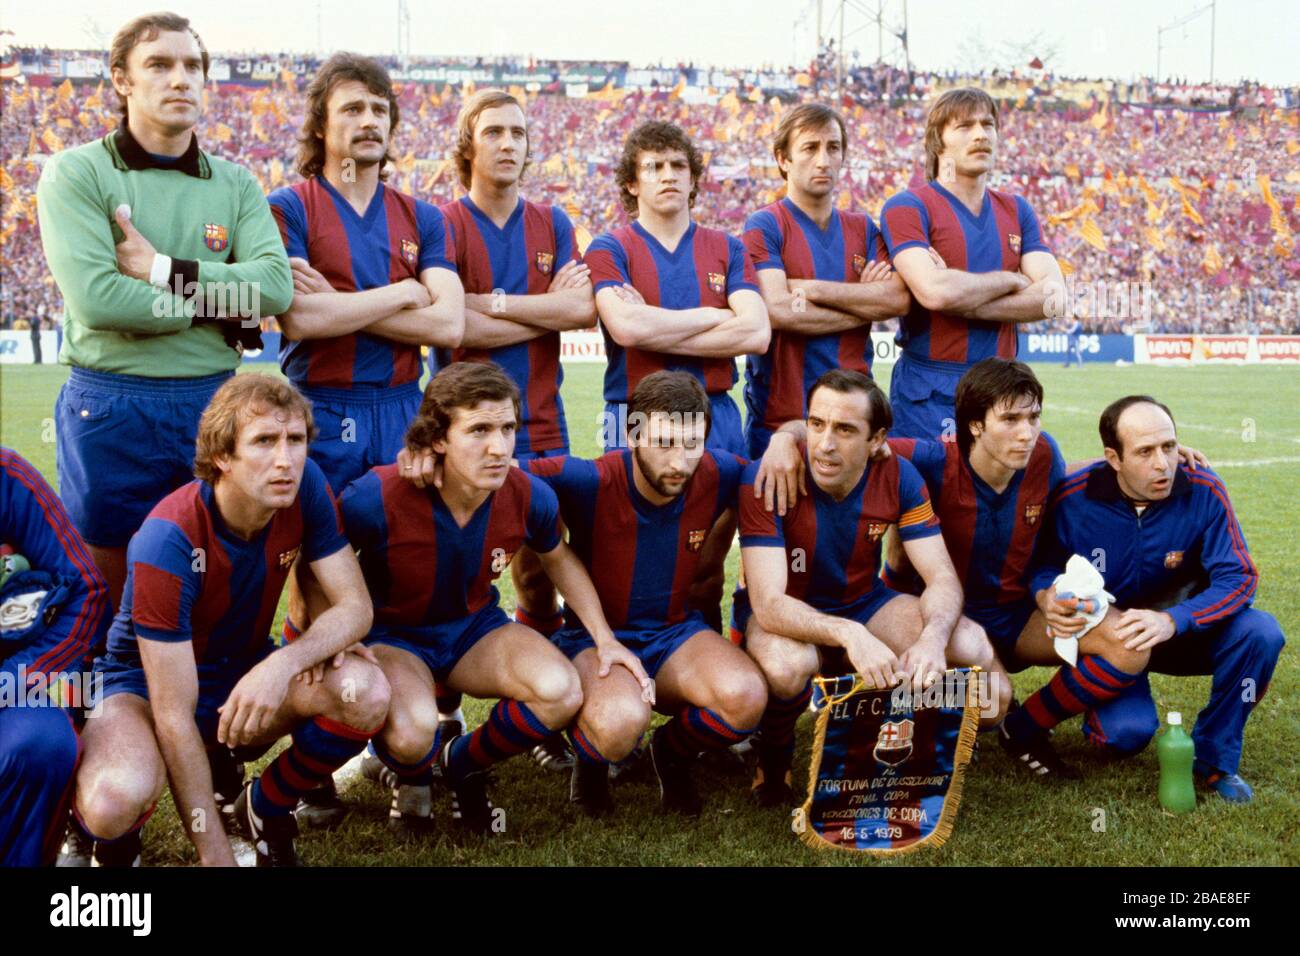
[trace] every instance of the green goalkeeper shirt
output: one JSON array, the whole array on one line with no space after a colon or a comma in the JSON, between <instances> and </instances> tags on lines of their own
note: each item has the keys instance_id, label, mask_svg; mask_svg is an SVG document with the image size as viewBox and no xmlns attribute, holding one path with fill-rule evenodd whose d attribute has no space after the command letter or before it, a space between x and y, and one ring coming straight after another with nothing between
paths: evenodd
<instances>
[{"instance_id":1,"label":"green goalkeeper shirt","mask_svg":"<svg viewBox=\"0 0 1300 956\"><path fill-rule=\"evenodd\" d=\"M56 154L46 163L37 190L39 224L47 262L66 304L60 362L97 371L153 377L190 378L233 370L241 355L227 343L216 323L193 323L197 308L215 316L213 303L225 303L229 314L276 316L289 309L293 294L292 278L283 242L259 183L246 168L202 152L193 136L187 151L173 162L161 163L141 147L123 123L117 131L91 143ZM172 257L173 288L162 291L118 271L114 243L121 235L113 214L123 203L130 206L132 223L158 252Z\"/></svg>"}]
</instances>

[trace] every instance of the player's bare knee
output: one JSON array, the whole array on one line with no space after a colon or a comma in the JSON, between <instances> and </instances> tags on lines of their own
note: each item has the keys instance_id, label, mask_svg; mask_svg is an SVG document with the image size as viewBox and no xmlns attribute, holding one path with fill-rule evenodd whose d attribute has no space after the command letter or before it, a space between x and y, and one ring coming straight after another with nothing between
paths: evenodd
<instances>
[{"instance_id":1,"label":"player's bare knee","mask_svg":"<svg viewBox=\"0 0 1300 956\"><path fill-rule=\"evenodd\" d=\"M529 683L531 700L527 701L543 721L553 728L566 725L580 709L583 703L583 695L580 678L576 670L567 661L540 668L531 677Z\"/></svg>"},{"instance_id":2,"label":"player's bare knee","mask_svg":"<svg viewBox=\"0 0 1300 956\"><path fill-rule=\"evenodd\" d=\"M997 666L997 658L992 644L983 626L963 616L959 621L949 642L950 654L950 663L962 666L978 667L987 671Z\"/></svg>"},{"instance_id":3,"label":"player's bare knee","mask_svg":"<svg viewBox=\"0 0 1300 956\"><path fill-rule=\"evenodd\" d=\"M816 648L810 645L779 637L759 630L755 622L749 626L747 651L759 668L772 694L778 697L787 699L801 693L808 681L818 672L820 661Z\"/></svg>"},{"instance_id":4,"label":"player's bare knee","mask_svg":"<svg viewBox=\"0 0 1300 956\"><path fill-rule=\"evenodd\" d=\"M370 729L383 723L388 713L391 695L390 685L380 668L350 654L344 664L330 675L330 700L325 716L351 727Z\"/></svg>"},{"instance_id":5,"label":"player's bare knee","mask_svg":"<svg viewBox=\"0 0 1300 956\"><path fill-rule=\"evenodd\" d=\"M1001 668L985 670L977 675L977 700L979 704L980 722L981 727L995 727L1007 715L1013 698L1013 690L1010 680Z\"/></svg>"},{"instance_id":6,"label":"player's bare knee","mask_svg":"<svg viewBox=\"0 0 1300 956\"><path fill-rule=\"evenodd\" d=\"M772 694L783 699L789 699L799 694L817 670L817 656L814 649L810 655L796 652L779 652L769 656L760 665Z\"/></svg>"},{"instance_id":7,"label":"player's bare knee","mask_svg":"<svg viewBox=\"0 0 1300 956\"><path fill-rule=\"evenodd\" d=\"M390 708L387 718L380 736L386 749L400 761L414 763L424 758L435 740L438 727L438 715L436 706L431 700L427 706Z\"/></svg>"},{"instance_id":8,"label":"player's bare knee","mask_svg":"<svg viewBox=\"0 0 1300 956\"><path fill-rule=\"evenodd\" d=\"M768 685L757 667L735 668L729 673L720 677L715 686L715 708L731 726L738 728L748 728L756 726L766 706L768 694Z\"/></svg>"},{"instance_id":9,"label":"player's bare knee","mask_svg":"<svg viewBox=\"0 0 1300 956\"><path fill-rule=\"evenodd\" d=\"M651 716L650 708L639 697L628 695L610 695L600 702L594 712L584 714L581 720L584 732L597 750L605 759L612 762L622 760L630 754L649 725Z\"/></svg>"},{"instance_id":10,"label":"player's bare knee","mask_svg":"<svg viewBox=\"0 0 1300 956\"><path fill-rule=\"evenodd\" d=\"M79 780L77 810L89 832L99 839L112 840L126 833L139 819L158 797L162 788L162 781L154 779L153 773L141 773L135 768L114 768L99 772L89 780Z\"/></svg>"},{"instance_id":11,"label":"player's bare knee","mask_svg":"<svg viewBox=\"0 0 1300 956\"><path fill-rule=\"evenodd\" d=\"M1149 663L1150 655L1150 650L1132 650L1126 647L1123 642L1115 638L1107 638L1104 642L1100 655L1111 665L1124 673L1135 674L1143 672Z\"/></svg>"},{"instance_id":12,"label":"player's bare knee","mask_svg":"<svg viewBox=\"0 0 1300 956\"><path fill-rule=\"evenodd\" d=\"M1008 675L1002 670L989 672L988 679L994 688L999 709L997 716L999 719L1008 712L1014 697L1014 689Z\"/></svg>"}]
</instances>

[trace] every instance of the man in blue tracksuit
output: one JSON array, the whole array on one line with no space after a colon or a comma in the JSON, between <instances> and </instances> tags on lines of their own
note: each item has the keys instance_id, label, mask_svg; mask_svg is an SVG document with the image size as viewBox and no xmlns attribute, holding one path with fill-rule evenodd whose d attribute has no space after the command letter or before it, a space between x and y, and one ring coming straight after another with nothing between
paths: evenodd
<instances>
[{"instance_id":1,"label":"man in blue tracksuit","mask_svg":"<svg viewBox=\"0 0 1300 956\"><path fill-rule=\"evenodd\" d=\"M1099 627L1138 655L1150 654L1144 671L1132 674L1087 668L1084 656L1076 668L1065 667L1005 722L1011 734L1043 733L1069 716L1085 712L1084 733L1093 742L1122 755L1143 750L1159 726L1146 672L1182 675L1214 675L1209 701L1197 718L1194 733L1197 776L1230 802L1249 802L1253 791L1238 775L1246 719L1266 689L1285 640L1276 619L1251 605L1259 577L1222 481L1207 468L1190 471L1178 464L1175 424L1167 408L1148 396L1128 396L1113 403L1103 412L1099 426L1106 459L1070 476L1056 492L1048 525L1040 535L1031 588L1053 631L1071 633L1083 626L1072 599L1060 600L1052 586L1071 554L1080 554L1099 568L1116 605Z\"/></svg>"},{"instance_id":2,"label":"man in blue tracksuit","mask_svg":"<svg viewBox=\"0 0 1300 956\"><path fill-rule=\"evenodd\" d=\"M51 862L62 834L72 776L78 757L78 742L68 705L95 704L80 695L96 693L79 682L88 651L102 639L110 616L107 586L57 496L33 466L11 449L0 447L0 549L8 557L0 571L0 736L0 866L34 866Z\"/></svg>"}]
</instances>

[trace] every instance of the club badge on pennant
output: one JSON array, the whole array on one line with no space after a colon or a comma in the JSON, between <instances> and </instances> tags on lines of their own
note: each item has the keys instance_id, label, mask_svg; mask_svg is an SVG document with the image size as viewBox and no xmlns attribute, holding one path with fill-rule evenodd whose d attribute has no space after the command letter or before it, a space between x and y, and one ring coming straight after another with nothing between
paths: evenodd
<instances>
[{"instance_id":1,"label":"club badge on pennant","mask_svg":"<svg viewBox=\"0 0 1300 956\"><path fill-rule=\"evenodd\" d=\"M411 265L415 265L418 259L419 249L418 245L414 240L404 237L401 241L401 253L404 260Z\"/></svg>"},{"instance_id":2,"label":"club badge on pennant","mask_svg":"<svg viewBox=\"0 0 1300 956\"><path fill-rule=\"evenodd\" d=\"M896 722L886 721L879 730L873 752L873 756L877 762L891 767L895 767L905 762L912 754L913 746L912 742L915 728L914 721L909 719Z\"/></svg>"},{"instance_id":3,"label":"club badge on pennant","mask_svg":"<svg viewBox=\"0 0 1300 956\"><path fill-rule=\"evenodd\" d=\"M554 258L553 254L545 252L538 252L535 259L536 269L545 276L551 274Z\"/></svg>"},{"instance_id":4,"label":"club badge on pennant","mask_svg":"<svg viewBox=\"0 0 1300 956\"><path fill-rule=\"evenodd\" d=\"M228 233L225 226L213 223L206 223L204 227L204 243L212 252L222 252L228 247Z\"/></svg>"},{"instance_id":5,"label":"club badge on pennant","mask_svg":"<svg viewBox=\"0 0 1300 956\"><path fill-rule=\"evenodd\" d=\"M795 816L794 828L804 842L815 848L890 855L941 846L952 833L961 796L963 776L973 750L987 677L978 668L950 670L923 692L914 696L909 687L870 691L856 674L814 680L814 705L818 712L809 781L809 796Z\"/></svg>"},{"instance_id":6,"label":"club badge on pennant","mask_svg":"<svg viewBox=\"0 0 1300 956\"><path fill-rule=\"evenodd\" d=\"M707 274L708 287L715 293L720 295L724 293L725 287L725 278L723 274L711 272Z\"/></svg>"}]
</instances>

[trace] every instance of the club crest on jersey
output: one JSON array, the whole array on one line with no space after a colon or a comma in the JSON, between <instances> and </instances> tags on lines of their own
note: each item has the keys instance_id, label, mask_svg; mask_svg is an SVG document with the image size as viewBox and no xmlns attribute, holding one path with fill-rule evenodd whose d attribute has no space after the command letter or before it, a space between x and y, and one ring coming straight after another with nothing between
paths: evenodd
<instances>
[{"instance_id":1,"label":"club crest on jersey","mask_svg":"<svg viewBox=\"0 0 1300 956\"><path fill-rule=\"evenodd\" d=\"M864 270L866 265L866 257L863 255L855 254L852 259L853 268L856 274L860 276Z\"/></svg>"},{"instance_id":2,"label":"club crest on jersey","mask_svg":"<svg viewBox=\"0 0 1300 956\"><path fill-rule=\"evenodd\" d=\"M1178 567L1182 564L1184 556L1184 551L1170 551L1165 555L1164 562L1165 569L1174 569Z\"/></svg>"},{"instance_id":3,"label":"club crest on jersey","mask_svg":"<svg viewBox=\"0 0 1300 956\"><path fill-rule=\"evenodd\" d=\"M418 258L419 249L418 245L414 240L404 237L401 241L401 255L406 262L411 265L415 265Z\"/></svg>"},{"instance_id":4,"label":"club crest on jersey","mask_svg":"<svg viewBox=\"0 0 1300 956\"><path fill-rule=\"evenodd\" d=\"M706 538L707 529L689 530L687 540L687 549L694 554L700 551Z\"/></svg>"},{"instance_id":5,"label":"club crest on jersey","mask_svg":"<svg viewBox=\"0 0 1300 956\"><path fill-rule=\"evenodd\" d=\"M1019 254L1021 249L1021 236L1018 234L1008 234L1008 243L1011 250L1015 253Z\"/></svg>"},{"instance_id":6,"label":"club crest on jersey","mask_svg":"<svg viewBox=\"0 0 1300 956\"><path fill-rule=\"evenodd\" d=\"M228 247L228 233L225 226L213 223L206 223L204 227L204 243L212 252L222 252Z\"/></svg>"},{"instance_id":7,"label":"club crest on jersey","mask_svg":"<svg viewBox=\"0 0 1300 956\"><path fill-rule=\"evenodd\" d=\"M1024 512L1024 521L1027 526L1032 526L1036 524L1043 510L1043 504L1035 504L1033 505L1026 505Z\"/></svg>"},{"instance_id":8,"label":"club crest on jersey","mask_svg":"<svg viewBox=\"0 0 1300 956\"><path fill-rule=\"evenodd\" d=\"M544 275L549 275L552 269L554 258L552 253L539 251L536 255L535 264L538 271Z\"/></svg>"},{"instance_id":9,"label":"club crest on jersey","mask_svg":"<svg viewBox=\"0 0 1300 956\"><path fill-rule=\"evenodd\" d=\"M869 522L866 531L866 536L870 543L874 544L878 542L886 531L888 527L888 523L884 522Z\"/></svg>"},{"instance_id":10,"label":"club crest on jersey","mask_svg":"<svg viewBox=\"0 0 1300 956\"><path fill-rule=\"evenodd\" d=\"M725 287L725 278L724 274L711 272L707 274L708 287L715 293L720 295L724 293Z\"/></svg>"},{"instance_id":11,"label":"club crest on jersey","mask_svg":"<svg viewBox=\"0 0 1300 956\"><path fill-rule=\"evenodd\" d=\"M505 551L506 550L498 548L493 550L492 554L491 569L494 574L499 574L505 571L513 559L514 553Z\"/></svg>"},{"instance_id":12,"label":"club crest on jersey","mask_svg":"<svg viewBox=\"0 0 1300 956\"><path fill-rule=\"evenodd\" d=\"M300 551L300 547L295 547L287 551L281 552L278 556L278 565L281 570L288 570L296 559Z\"/></svg>"},{"instance_id":13,"label":"club crest on jersey","mask_svg":"<svg viewBox=\"0 0 1300 956\"><path fill-rule=\"evenodd\" d=\"M903 763L911 756L913 748L914 721L910 719L894 722L886 722L882 724L873 751L873 757L880 763L890 766L897 766Z\"/></svg>"}]
</instances>

